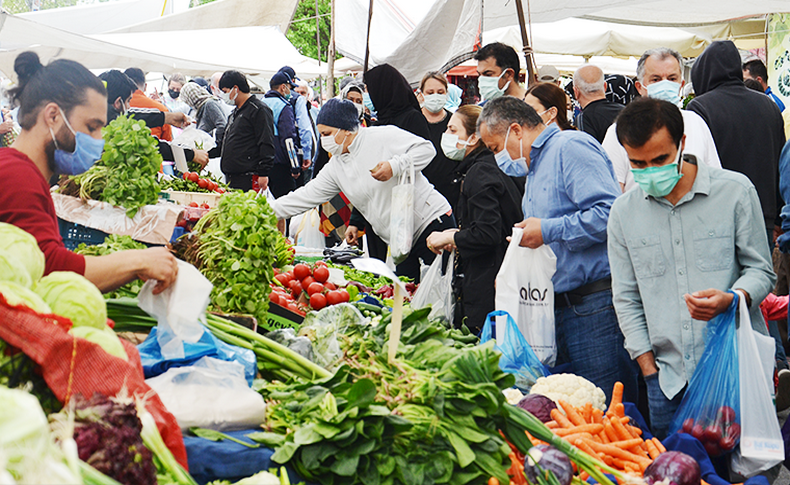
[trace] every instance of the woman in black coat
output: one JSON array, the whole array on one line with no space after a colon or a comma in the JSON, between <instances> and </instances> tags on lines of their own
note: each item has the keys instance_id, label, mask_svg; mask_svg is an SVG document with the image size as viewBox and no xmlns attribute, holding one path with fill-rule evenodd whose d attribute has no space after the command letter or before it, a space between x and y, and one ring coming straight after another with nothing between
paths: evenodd
<instances>
[{"instance_id":1,"label":"woman in black coat","mask_svg":"<svg viewBox=\"0 0 790 485\"><path fill-rule=\"evenodd\" d=\"M457 265L456 279L462 280L456 286L461 288L460 308L456 307L456 320L459 324L466 316L465 323L473 333L478 333L484 324L486 315L495 309L495 294L494 283L508 246L507 237L511 235L512 227L523 219L520 193L515 182L498 168L493 153L485 147L475 131L477 119L482 109L478 106L467 105L460 108L451 118L442 140L442 148L447 157L458 162L456 174L460 192L455 215L460 228L432 233L427 240L428 248L437 253L456 249Z\"/></svg>"}]
</instances>

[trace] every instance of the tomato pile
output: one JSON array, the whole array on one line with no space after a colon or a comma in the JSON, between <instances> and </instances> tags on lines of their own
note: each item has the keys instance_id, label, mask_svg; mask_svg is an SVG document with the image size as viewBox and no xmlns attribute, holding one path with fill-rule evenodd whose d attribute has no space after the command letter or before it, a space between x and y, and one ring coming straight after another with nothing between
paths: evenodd
<instances>
[{"instance_id":1,"label":"tomato pile","mask_svg":"<svg viewBox=\"0 0 790 485\"><path fill-rule=\"evenodd\" d=\"M714 457L730 451L738 444L740 436L740 426L737 421L736 413L733 408L726 406L721 406L717 412L717 417L715 421L706 424L706 423L689 418L684 421L681 431L685 433L690 434L700 441L701 441L709 455Z\"/></svg>"},{"instance_id":2,"label":"tomato pile","mask_svg":"<svg viewBox=\"0 0 790 485\"><path fill-rule=\"evenodd\" d=\"M183 174L183 179L197 184L199 188L219 193L221 194L225 192L225 190L219 186L219 184L207 178L201 178L198 173L194 172L187 172Z\"/></svg>"},{"instance_id":3,"label":"tomato pile","mask_svg":"<svg viewBox=\"0 0 790 485\"><path fill-rule=\"evenodd\" d=\"M319 310L325 307L349 301L351 295L344 289L339 289L329 281L329 270L324 262L318 261L312 268L305 264L297 264L292 271L279 273L274 276L276 281L271 284L273 291L270 296L270 302L302 315L304 315L307 309Z\"/></svg>"}]
</instances>

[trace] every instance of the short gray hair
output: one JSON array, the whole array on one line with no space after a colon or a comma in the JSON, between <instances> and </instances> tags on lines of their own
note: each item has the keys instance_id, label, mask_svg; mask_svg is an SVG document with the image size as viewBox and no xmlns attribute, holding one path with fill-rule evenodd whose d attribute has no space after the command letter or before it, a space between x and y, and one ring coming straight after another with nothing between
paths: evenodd
<instances>
[{"instance_id":1,"label":"short gray hair","mask_svg":"<svg viewBox=\"0 0 790 485\"><path fill-rule=\"evenodd\" d=\"M573 86L575 87L581 92L587 95L605 91L605 86L604 73L599 67L591 64L587 64L580 67L574 72L573 79ZM584 70L594 71L586 75L580 73ZM594 79L590 79L594 74Z\"/></svg>"},{"instance_id":2,"label":"short gray hair","mask_svg":"<svg viewBox=\"0 0 790 485\"><path fill-rule=\"evenodd\" d=\"M186 78L183 74L179 73L175 73L171 75L171 76L168 80L168 84L171 82L176 82L182 85L186 84Z\"/></svg>"},{"instance_id":3,"label":"short gray hair","mask_svg":"<svg viewBox=\"0 0 790 485\"><path fill-rule=\"evenodd\" d=\"M655 56L661 61L669 57L673 57L677 60L682 75L682 68L684 60L680 53L668 47L660 47L648 50L643 53L638 62L636 71L637 79L640 83L643 82L644 77L646 60L650 57Z\"/></svg>"},{"instance_id":4,"label":"short gray hair","mask_svg":"<svg viewBox=\"0 0 790 485\"><path fill-rule=\"evenodd\" d=\"M521 100L511 96L505 96L487 101L477 121L477 131L479 134L482 124L486 124L490 133L498 135L504 135L507 129L512 123L516 123L529 129L532 129L542 123L542 119L532 107Z\"/></svg>"}]
</instances>

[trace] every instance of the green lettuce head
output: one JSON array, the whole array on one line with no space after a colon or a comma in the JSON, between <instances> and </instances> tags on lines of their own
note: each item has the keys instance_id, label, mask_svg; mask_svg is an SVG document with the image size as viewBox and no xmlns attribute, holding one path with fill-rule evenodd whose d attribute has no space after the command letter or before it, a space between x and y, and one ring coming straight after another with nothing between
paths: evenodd
<instances>
[{"instance_id":1,"label":"green lettuce head","mask_svg":"<svg viewBox=\"0 0 790 485\"><path fill-rule=\"evenodd\" d=\"M33 282L27 269L23 263L8 251L0 250L0 281L9 281L18 284L27 288L31 287Z\"/></svg>"},{"instance_id":2,"label":"green lettuce head","mask_svg":"<svg viewBox=\"0 0 790 485\"><path fill-rule=\"evenodd\" d=\"M43 275L45 267L45 260L43 252L40 249L36 240L32 235L21 229L13 225L5 223L0 223L0 251L5 251L11 259L19 263L24 268L28 275L31 282L28 287L33 283L39 280ZM0 264L0 280L7 281L15 281L19 282L17 278L12 278L7 276L8 268L4 267Z\"/></svg>"},{"instance_id":3,"label":"green lettuce head","mask_svg":"<svg viewBox=\"0 0 790 485\"><path fill-rule=\"evenodd\" d=\"M106 327L107 313L105 300L97 287L84 277L74 272L54 272L38 281L33 290L51 307L53 313L69 318L74 326L88 326L102 329Z\"/></svg>"},{"instance_id":4,"label":"green lettuce head","mask_svg":"<svg viewBox=\"0 0 790 485\"><path fill-rule=\"evenodd\" d=\"M49 314L53 313L49 306L43 301L41 297L29 289L16 283L5 281L0 281L0 292L5 298L8 303L13 306L23 305L41 314Z\"/></svg>"},{"instance_id":5,"label":"green lettuce head","mask_svg":"<svg viewBox=\"0 0 790 485\"><path fill-rule=\"evenodd\" d=\"M123 346L114 331L110 327L106 326L102 329L84 326L82 327L74 327L68 332L72 335L83 338L98 345L109 354L123 359L128 361L128 357Z\"/></svg>"}]
</instances>

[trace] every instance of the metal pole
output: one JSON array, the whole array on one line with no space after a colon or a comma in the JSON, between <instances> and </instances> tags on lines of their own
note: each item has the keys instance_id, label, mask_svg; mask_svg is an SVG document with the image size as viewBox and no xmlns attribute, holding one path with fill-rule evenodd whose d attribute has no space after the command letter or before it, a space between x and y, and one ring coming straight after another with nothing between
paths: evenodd
<instances>
[{"instance_id":1,"label":"metal pole","mask_svg":"<svg viewBox=\"0 0 790 485\"><path fill-rule=\"evenodd\" d=\"M528 86L534 83L535 81L533 66L532 51L526 27L523 8L522 0L515 0L523 46L523 51L525 56L527 73L526 85Z\"/></svg>"},{"instance_id":2,"label":"metal pole","mask_svg":"<svg viewBox=\"0 0 790 485\"><path fill-rule=\"evenodd\" d=\"M317 56L319 68L321 65L321 54L320 31L319 1L320 0L316 0L315 3L316 27ZM321 102L323 90L322 87L322 80L320 74L318 77L318 91L319 105Z\"/></svg>"},{"instance_id":3,"label":"metal pole","mask_svg":"<svg viewBox=\"0 0 790 485\"><path fill-rule=\"evenodd\" d=\"M363 73L366 73L368 69L370 49L369 45L372 19L373 5L373 0L370 0L369 5L369 11L367 27L366 42L366 48L363 69Z\"/></svg>"},{"instance_id":4,"label":"metal pole","mask_svg":"<svg viewBox=\"0 0 790 485\"><path fill-rule=\"evenodd\" d=\"M328 63L327 86L327 98L335 97L334 72L335 46L335 0L331 0L330 6L331 10L330 15L330 42L328 50Z\"/></svg>"}]
</instances>

